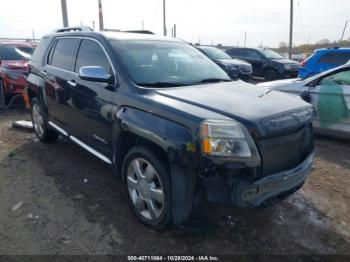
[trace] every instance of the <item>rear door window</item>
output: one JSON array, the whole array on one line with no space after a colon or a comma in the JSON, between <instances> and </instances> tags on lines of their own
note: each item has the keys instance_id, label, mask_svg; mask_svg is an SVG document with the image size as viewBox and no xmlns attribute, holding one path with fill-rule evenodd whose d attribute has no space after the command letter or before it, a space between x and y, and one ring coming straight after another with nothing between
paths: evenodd
<instances>
[{"instance_id":1,"label":"rear door window","mask_svg":"<svg viewBox=\"0 0 350 262\"><path fill-rule=\"evenodd\" d=\"M111 70L111 66L109 61L105 53L101 47L98 43L92 40L83 39L81 43L78 53L76 62L75 67L75 73L79 73L80 68L86 66L99 66L105 69L107 73L112 73Z\"/></svg>"},{"instance_id":2,"label":"rear door window","mask_svg":"<svg viewBox=\"0 0 350 262\"><path fill-rule=\"evenodd\" d=\"M73 71L73 64L72 66L73 57L79 42L79 39L73 38L61 38L63 39L58 39L53 51L52 56L50 59L49 64L58 68L63 69L69 71Z\"/></svg>"},{"instance_id":3,"label":"rear door window","mask_svg":"<svg viewBox=\"0 0 350 262\"><path fill-rule=\"evenodd\" d=\"M228 51L229 55L233 56L242 57L246 57L246 51L241 49L233 49Z\"/></svg>"},{"instance_id":4,"label":"rear door window","mask_svg":"<svg viewBox=\"0 0 350 262\"><path fill-rule=\"evenodd\" d=\"M261 57L261 56L257 51L253 50L247 50L246 55L247 58L256 59L260 59Z\"/></svg>"}]
</instances>

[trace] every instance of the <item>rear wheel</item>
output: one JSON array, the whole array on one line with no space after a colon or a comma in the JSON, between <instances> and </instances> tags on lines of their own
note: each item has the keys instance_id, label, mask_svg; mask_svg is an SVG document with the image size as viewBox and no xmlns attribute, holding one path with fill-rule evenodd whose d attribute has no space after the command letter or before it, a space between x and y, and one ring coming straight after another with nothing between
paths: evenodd
<instances>
[{"instance_id":1,"label":"rear wheel","mask_svg":"<svg viewBox=\"0 0 350 262\"><path fill-rule=\"evenodd\" d=\"M45 142L53 142L57 140L59 135L54 131L48 129L47 124L47 119L44 111L41 104L37 98L33 98L32 102L31 103L31 116L33 125L36 135L40 141Z\"/></svg>"},{"instance_id":2,"label":"rear wheel","mask_svg":"<svg viewBox=\"0 0 350 262\"><path fill-rule=\"evenodd\" d=\"M0 78L0 109L3 109L5 106L5 96L3 86L4 88L3 83L3 82Z\"/></svg>"},{"instance_id":3,"label":"rear wheel","mask_svg":"<svg viewBox=\"0 0 350 262\"><path fill-rule=\"evenodd\" d=\"M123 174L129 197L129 201L132 209L140 221L146 225L156 230L161 230L170 225L172 217L171 206L171 201L170 176L167 164L154 154L152 150L144 147L136 147L131 149L124 159L123 166Z\"/></svg>"},{"instance_id":4,"label":"rear wheel","mask_svg":"<svg viewBox=\"0 0 350 262\"><path fill-rule=\"evenodd\" d=\"M272 69L267 69L269 70L265 71L264 75L264 79L267 81L271 81L276 80L278 76L276 71Z\"/></svg>"}]
</instances>

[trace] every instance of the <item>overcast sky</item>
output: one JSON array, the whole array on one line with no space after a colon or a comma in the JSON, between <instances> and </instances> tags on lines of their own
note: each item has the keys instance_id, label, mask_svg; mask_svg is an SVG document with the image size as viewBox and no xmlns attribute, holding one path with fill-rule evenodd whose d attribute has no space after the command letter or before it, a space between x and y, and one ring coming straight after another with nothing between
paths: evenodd
<instances>
[{"instance_id":1,"label":"overcast sky","mask_svg":"<svg viewBox=\"0 0 350 262\"><path fill-rule=\"evenodd\" d=\"M172 24L177 23L177 36L189 42L199 42L203 44L220 43L226 45L244 44L244 32L247 31L247 46L256 46L261 45L275 47L282 41L288 42L289 32L289 8L290 0L166 0L167 6L167 28L170 36ZM61 5L61 0L1 0L0 7L0 37L31 37L33 28L36 37L40 37L44 34L62 26ZM345 22L350 16L350 0L295 0L295 16L294 43L298 44L317 41L323 39L338 40L341 35ZM103 0L103 7L105 28L124 29L141 29L143 19L145 28L158 34L162 34L162 0ZM96 28L98 28L98 0L67 0L69 22L70 26L83 24L91 26L94 20ZM345 35L346 39L350 37L350 23Z\"/></svg>"}]
</instances>

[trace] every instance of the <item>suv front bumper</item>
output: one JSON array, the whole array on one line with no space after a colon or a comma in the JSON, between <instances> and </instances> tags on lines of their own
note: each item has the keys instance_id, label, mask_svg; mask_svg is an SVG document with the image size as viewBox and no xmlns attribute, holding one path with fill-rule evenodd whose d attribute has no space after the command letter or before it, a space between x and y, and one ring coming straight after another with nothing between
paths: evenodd
<instances>
[{"instance_id":1,"label":"suv front bumper","mask_svg":"<svg viewBox=\"0 0 350 262\"><path fill-rule=\"evenodd\" d=\"M268 176L262 178L254 182L240 181L237 186L233 193L233 203L239 206L244 207L255 207L259 206L267 200L280 195L284 193L289 192L294 193L293 189L300 187L308 177L312 169L313 161L314 157L314 153L312 153L298 166L292 169Z\"/></svg>"},{"instance_id":2,"label":"suv front bumper","mask_svg":"<svg viewBox=\"0 0 350 262\"><path fill-rule=\"evenodd\" d=\"M214 176L205 178L201 176L200 183L200 187L204 190L207 201L213 203L227 203L242 207L256 207L267 204L270 202L275 202L288 196L293 193L301 187L310 174L313 165L314 153L311 153L301 164L291 169L278 173L263 177L256 181L252 181L242 175L237 175L234 170L227 171L227 173L217 174Z\"/></svg>"}]
</instances>

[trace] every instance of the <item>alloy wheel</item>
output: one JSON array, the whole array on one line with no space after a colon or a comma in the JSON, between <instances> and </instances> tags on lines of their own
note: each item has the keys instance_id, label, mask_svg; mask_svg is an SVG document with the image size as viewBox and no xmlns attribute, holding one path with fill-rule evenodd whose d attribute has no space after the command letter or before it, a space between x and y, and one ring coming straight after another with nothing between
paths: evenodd
<instances>
[{"instance_id":1,"label":"alloy wheel","mask_svg":"<svg viewBox=\"0 0 350 262\"><path fill-rule=\"evenodd\" d=\"M39 137L42 137L44 133L44 120L42 115L41 114L41 110L39 105L35 103L33 106L33 114L32 112L33 122L34 128Z\"/></svg>"},{"instance_id":2,"label":"alloy wheel","mask_svg":"<svg viewBox=\"0 0 350 262\"><path fill-rule=\"evenodd\" d=\"M142 158L134 158L130 163L127 170L127 186L128 190L132 203L141 216L148 220L152 221L156 220L161 217L164 208L165 202L164 189L159 176L157 172L153 166L146 160Z\"/></svg>"}]
</instances>

